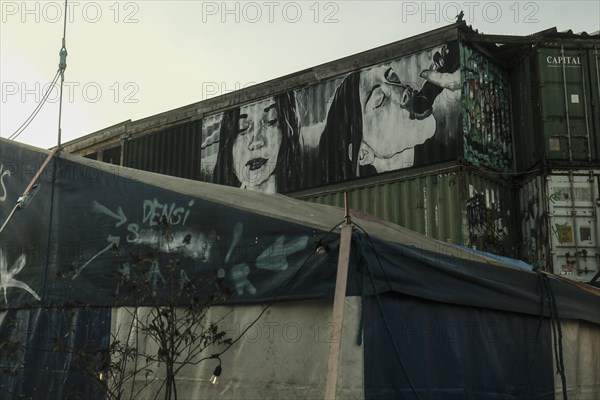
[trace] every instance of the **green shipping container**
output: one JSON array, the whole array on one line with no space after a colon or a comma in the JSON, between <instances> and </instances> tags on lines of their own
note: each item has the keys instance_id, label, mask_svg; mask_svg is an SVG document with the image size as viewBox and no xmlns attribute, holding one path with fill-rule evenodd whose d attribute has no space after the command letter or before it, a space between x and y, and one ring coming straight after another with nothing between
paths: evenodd
<instances>
[{"instance_id":1,"label":"green shipping container","mask_svg":"<svg viewBox=\"0 0 600 400\"><path fill-rule=\"evenodd\" d=\"M550 160L579 161L598 161L599 153L598 100L599 96L598 81L598 58L597 51L586 49L544 48L538 50L538 63L540 83L539 93L540 97L541 119L545 152L545 157Z\"/></svg>"},{"instance_id":2,"label":"green shipping container","mask_svg":"<svg viewBox=\"0 0 600 400\"><path fill-rule=\"evenodd\" d=\"M486 177L477 172L458 167L452 167L444 170L427 172L417 176L407 176L353 187L329 189L325 188L309 193L291 195L302 200L343 207L344 203L344 191L348 192L350 208L367 212L381 218L439 240L511 257L515 256L515 235L512 200L510 187L503 180Z\"/></svg>"}]
</instances>

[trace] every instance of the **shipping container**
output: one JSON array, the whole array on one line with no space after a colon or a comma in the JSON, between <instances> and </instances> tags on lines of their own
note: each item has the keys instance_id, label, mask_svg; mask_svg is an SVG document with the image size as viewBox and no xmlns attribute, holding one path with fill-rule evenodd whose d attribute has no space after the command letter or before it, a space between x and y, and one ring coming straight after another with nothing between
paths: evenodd
<instances>
[{"instance_id":1,"label":"shipping container","mask_svg":"<svg viewBox=\"0 0 600 400\"><path fill-rule=\"evenodd\" d=\"M519 216L523 241L520 247L521 258L529 263L538 265L543 269L578 281L589 282L599 270L600 262L600 225L598 217L600 209L600 170L552 170L551 173L538 175L522 184L518 192Z\"/></svg>"},{"instance_id":2,"label":"shipping container","mask_svg":"<svg viewBox=\"0 0 600 400\"><path fill-rule=\"evenodd\" d=\"M128 167L195 180L200 180L200 169L201 121L197 120L174 126L161 131L125 140L124 145L123 165Z\"/></svg>"},{"instance_id":3,"label":"shipping container","mask_svg":"<svg viewBox=\"0 0 600 400\"><path fill-rule=\"evenodd\" d=\"M285 193L355 181L370 176L452 162L457 165L465 163L501 172L509 172L513 169L510 106L510 83L508 73L488 56L458 40L460 30L471 30L462 23L427 33L229 94L133 122L129 121L104 131L95 139L89 136L80 143L69 143L66 147L89 153L102 146L98 139L122 145L122 162L124 166L193 179L263 191Z\"/></svg>"},{"instance_id":4,"label":"shipping container","mask_svg":"<svg viewBox=\"0 0 600 400\"><path fill-rule=\"evenodd\" d=\"M326 188L290 194L292 197L316 203L343 207L344 203L344 192L348 193L350 208L363 211L439 240L501 255L512 257L516 256L515 242L516 236L510 183L495 176L489 177L469 168L450 166L435 170L431 168L420 170L418 174L399 176L386 176L385 180L380 177L376 180L366 181L350 186L331 188Z\"/></svg>"},{"instance_id":5,"label":"shipping container","mask_svg":"<svg viewBox=\"0 0 600 400\"><path fill-rule=\"evenodd\" d=\"M576 50L562 48L543 48L538 50L538 62L539 68L542 127L544 134L544 142L546 149L546 156L550 159L591 161L598 159L597 148L597 135L590 117L592 112L592 88L590 84L592 71L589 67L588 52L584 49Z\"/></svg>"},{"instance_id":6,"label":"shipping container","mask_svg":"<svg viewBox=\"0 0 600 400\"><path fill-rule=\"evenodd\" d=\"M513 170L513 152L510 102L511 96L509 75L507 71L493 62L490 58L467 46L461 45L461 72L463 89L462 98L463 159L476 166L481 165L499 171L508 172Z\"/></svg>"},{"instance_id":7,"label":"shipping container","mask_svg":"<svg viewBox=\"0 0 600 400\"><path fill-rule=\"evenodd\" d=\"M175 176L267 192L276 192L315 202L342 206L344 192L349 191L352 206L422 233L430 237L506 256L520 256L553 271L567 271L574 265L577 276L597 268L596 247L597 210L590 205L585 213L576 200L571 211L580 213L569 226L552 191L561 181L519 180L523 172L541 176L566 176L543 172L555 168L600 169L600 76L598 52L600 36L565 34L550 30L526 37L482 35L459 23L237 91L133 122L128 121L68 144L65 148L109 162L115 162L120 151L122 165ZM571 198L577 190L581 173L573 173ZM517 205L521 206L519 224L516 219ZM553 235L562 241L552 242Z\"/></svg>"},{"instance_id":8,"label":"shipping container","mask_svg":"<svg viewBox=\"0 0 600 400\"><path fill-rule=\"evenodd\" d=\"M297 89L292 89L254 102L241 104L224 112L204 116L202 120L202 138L199 146L196 133L186 149L194 159L194 168L199 168L195 158L202 158L200 170L186 171L188 177L214 183L273 192L285 193L356 180L368 176L453 161L457 164L465 161L470 164L504 172L512 171L512 146L509 109L510 89L508 74L485 56L454 41L429 48ZM125 141L124 165L179 176L179 170L168 166L182 161L180 152L169 150L173 141L176 148L179 138L174 126ZM438 75L444 76L451 84L436 80ZM436 73L427 79L422 77L423 72Z\"/></svg>"},{"instance_id":9,"label":"shipping container","mask_svg":"<svg viewBox=\"0 0 600 400\"><path fill-rule=\"evenodd\" d=\"M514 104L517 151L517 169L521 171L527 170L539 164L558 167L563 166L586 166L590 164L598 165L600 161L600 96L598 51L600 44L592 46L582 46L575 48L566 44L559 47L535 47L522 59L513 72Z\"/></svg>"},{"instance_id":10,"label":"shipping container","mask_svg":"<svg viewBox=\"0 0 600 400\"><path fill-rule=\"evenodd\" d=\"M531 58L528 56L523 58L519 64L515 67L511 73L513 117L515 152L515 163L516 171L526 171L530 169L538 162L543 159L544 147L541 145L539 124L534 122L539 120L539 108L535 106L532 97L533 68Z\"/></svg>"}]
</instances>

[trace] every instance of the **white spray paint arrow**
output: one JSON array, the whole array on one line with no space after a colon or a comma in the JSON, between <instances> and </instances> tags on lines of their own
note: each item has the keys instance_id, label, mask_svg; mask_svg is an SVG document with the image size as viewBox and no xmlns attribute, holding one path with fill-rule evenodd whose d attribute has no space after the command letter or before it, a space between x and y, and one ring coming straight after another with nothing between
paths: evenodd
<instances>
[{"instance_id":1,"label":"white spray paint arrow","mask_svg":"<svg viewBox=\"0 0 600 400\"><path fill-rule=\"evenodd\" d=\"M116 236L108 235L107 239L109 243L109 245L90 258L85 264L83 264L75 274L72 279L74 280L83 270L83 269L95 259L102 254L109 250L114 246L118 246L120 242L120 238Z\"/></svg>"},{"instance_id":2,"label":"white spray paint arrow","mask_svg":"<svg viewBox=\"0 0 600 400\"><path fill-rule=\"evenodd\" d=\"M122 225L127 222L127 218L124 213L121 207L118 207L116 214L106 207L100 204L96 201L93 201L93 210L99 213L103 213L109 216L118 220L115 226L118 227Z\"/></svg>"}]
</instances>

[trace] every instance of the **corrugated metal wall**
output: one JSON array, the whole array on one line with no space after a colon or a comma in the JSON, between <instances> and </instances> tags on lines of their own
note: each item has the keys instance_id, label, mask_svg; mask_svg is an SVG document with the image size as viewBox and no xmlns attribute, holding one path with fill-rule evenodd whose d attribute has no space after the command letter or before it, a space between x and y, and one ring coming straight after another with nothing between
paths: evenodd
<instances>
[{"instance_id":1,"label":"corrugated metal wall","mask_svg":"<svg viewBox=\"0 0 600 400\"><path fill-rule=\"evenodd\" d=\"M121 146L117 146L112 148L106 149L102 151L102 161L108 163L116 165L120 165L121 163L121 152L122 148Z\"/></svg>"},{"instance_id":2,"label":"corrugated metal wall","mask_svg":"<svg viewBox=\"0 0 600 400\"><path fill-rule=\"evenodd\" d=\"M129 167L185 178L199 180L201 176L201 159L200 155L201 139L201 120L179 125L159 132L124 141L124 156L123 165Z\"/></svg>"},{"instance_id":3,"label":"corrugated metal wall","mask_svg":"<svg viewBox=\"0 0 600 400\"><path fill-rule=\"evenodd\" d=\"M532 85L534 85L532 77L532 65L530 57L528 55L518 64L512 72L512 100L513 124L515 131L513 138L515 145L515 158L517 171L526 171L533 167L535 163L543 158L544 147L539 138L541 134L539 130L539 125L533 122L538 118L539 110L534 104L532 93Z\"/></svg>"},{"instance_id":4,"label":"corrugated metal wall","mask_svg":"<svg viewBox=\"0 0 600 400\"><path fill-rule=\"evenodd\" d=\"M550 159L569 160L581 160L590 161L598 159L598 132L594 125L591 117L593 92L591 85L591 71L587 51L582 49L544 48L539 50L538 57L540 80L541 115L546 149L545 155Z\"/></svg>"},{"instance_id":5,"label":"corrugated metal wall","mask_svg":"<svg viewBox=\"0 0 600 400\"><path fill-rule=\"evenodd\" d=\"M372 185L347 189L351 208L362 210L433 238L440 240L512 257L516 256L514 245L515 239L514 216L511 212L512 206L511 192L506 182L487 178L475 173L456 167L443 172L433 172L416 177L401 178ZM339 189L297 196L300 199L322 204L344 206L343 193L345 189Z\"/></svg>"},{"instance_id":6,"label":"corrugated metal wall","mask_svg":"<svg viewBox=\"0 0 600 400\"><path fill-rule=\"evenodd\" d=\"M552 261L551 227L549 220L548 186L542 181L511 181L513 174L525 171L540 174L548 167L598 168L600 164L600 82L598 47L531 47L510 73L480 52L456 41L396 57L386 62L289 90L275 95L278 113L289 110L287 123L294 146L293 159L298 158L294 179L283 179L293 186L279 185L275 191L305 190L298 198L320 203L343 206L343 190L348 190L352 206L437 239L470 246L508 256L520 256L529 262ZM456 47L460 60L460 90L444 89L435 100L429 120L436 133L424 124L412 132L416 138L409 158L370 157L368 153L349 154L350 148L362 146L364 123L351 125L360 132L345 141L321 141L323 133L340 124L339 137L347 133L346 121L361 114L362 106L357 99L366 77L389 80L398 89L400 81L413 85L415 90L425 86L419 74L449 49ZM220 152L222 118L228 111L124 141L123 165L140 169L198 180L222 183L214 173ZM401 130L397 123L376 143L393 146L411 136L411 130ZM115 159L114 148L90 156ZM342 170L347 172L345 178L329 179L327 173ZM280 96L292 94L287 103L281 101ZM482 167L489 172L477 172L472 167ZM359 160L358 166L351 163L352 156ZM459 73L454 68L443 72ZM598 213L592 215L598 225ZM516 239L520 229L523 239Z\"/></svg>"},{"instance_id":7,"label":"corrugated metal wall","mask_svg":"<svg viewBox=\"0 0 600 400\"><path fill-rule=\"evenodd\" d=\"M581 167L590 163L596 165L600 162L600 77L598 49L588 48L546 47L533 49L519 64L513 72L513 86L516 90L513 99L515 116L517 165L519 171L528 170L539 164L559 166L577 165Z\"/></svg>"},{"instance_id":8,"label":"corrugated metal wall","mask_svg":"<svg viewBox=\"0 0 600 400\"><path fill-rule=\"evenodd\" d=\"M464 139L464 159L475 165L482 165L500 171L511 171L513 166L510 100L510 82L508 72L492 62L489 58L466 46L461 45L461 70L463 86L462 105L462 123Z\"/></svg>"},{"instance_id":9,"label":"corrugated metal wall","mask_svg":"<svg viewBox=\"0 0 600 400\"><path fill-rule=\"evenodd\" d=\"M600 268L600 223L598 219L600 208L600 170L577 170L565 171L555 170L548 174L540 174L522 185L519 191L519 217L521 221L521 229L524 240L520 250L521 258L531 263L537 263L544 269L574 280L589 282Z\"/></svg>"},{"instance_id":10,"label":"corrugated metal wall","mask_svg":"<svg viewBox=\"0 0 600 400\"><path fill-rule=\"evenodd\" d=\"M459 203L460 195L460 188L456 172L446 174L437 174L410 179L387 182L372 186L360 187L348 190L349 200L351 208L359 209L426 235L442 240L462 244L461 216ZM344 202L343 190L335 192L329 192L301 198L316 203L343 206Z\"/></svg>"}]
</instances>

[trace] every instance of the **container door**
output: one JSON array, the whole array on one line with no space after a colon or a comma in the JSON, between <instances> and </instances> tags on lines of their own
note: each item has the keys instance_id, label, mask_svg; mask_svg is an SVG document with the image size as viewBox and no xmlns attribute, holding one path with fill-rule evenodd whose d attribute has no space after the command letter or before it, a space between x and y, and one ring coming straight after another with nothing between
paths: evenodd
<instances>
[{"instance_id":1,"label":"container door","mask_svg":"<svg viewBox=\"0 0 600 400\"><path fill-rule=\"evenodd\" d=\"M542 120L547 159L570 161L583 161L592 159L592 153L596 153L593 131L594 127L591 119L590 76L588 69L588 53L584 50L564 50L557 48L539 50L540 83L540 93Z\"/></svg>"},{"instance_id":2,"label":"container door","mask_svg":"<svg viewBox=\"0 0 600 400\"><path fill-rule=\"evenodd\" d=\"M598 270L600 253L598 245L598 203L600 195L598 191L598 170L595 174L581 175L550 175L547 179L549 202L549 221L551 233L551 253L554 273L559 274L577 281L589 282Z\"/></svg>"},{"instance_id":3,"label":"container door","mask_svg":"<svg viewBox=\"0 0 600 400\"><path fill-rule=\"evenodd\" d=\"M540 266L544 271L552 271L551 265L548 265L548 232L545 185L545 181L540 175L520 186L518 193L519 211L519 219L521 226L521 233L522 237L521 246L519 250L519 258L531 264Z\"/></svg>"}]
</instances>

